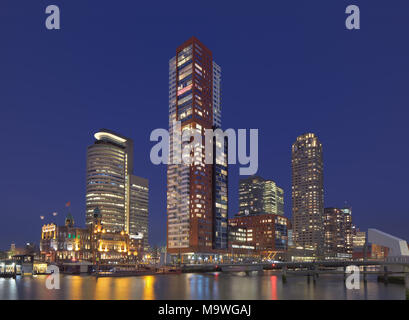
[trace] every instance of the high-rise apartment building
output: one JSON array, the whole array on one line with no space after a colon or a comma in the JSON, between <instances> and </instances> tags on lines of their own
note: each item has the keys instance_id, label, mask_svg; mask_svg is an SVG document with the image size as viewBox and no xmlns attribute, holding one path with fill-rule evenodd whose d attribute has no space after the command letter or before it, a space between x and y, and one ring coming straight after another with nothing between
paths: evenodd
<instances>
[{"instance_id":1,"label":"high-rise apartment building","mask_svg":"<svg viewBox=\"0 0 409 320\"><path fill-rule=\"evenodd\" d=\"M239 181L239 216L258 214L266 213L269 214L284 215L284 193L282 188L278 187L274 181L270 180L266 180L258 176L252 176Z\"/></svg>"},{"instance_id":2,"label":"high-rise apartment building","mask_svg":"<svg viewBox=\"0 0 409 320\"><path fill-rule=\"evenodd\" d=\"M212 52L197 39L192 37L176 49L176 56L169 60L169 122L170 144L170 162L167 173L167 249L170 254L184 254L188 253L205 254L227 249L227 155L223 153L214 165L205 163L204 137L205 129L221 128L221 69L213 60ZM175 134L176 129L180 133L186 130L198 134L202 137L202 146L195 145L191 153L194 157L192 164L182 163L180 151L188 142L182 143Z\"/></svg>"},{"instance_id":3,"label":"high-rise apartment building","mask_svg":"<svg viewBox=\"0 0 409 320\"><path fill-rule=\"evenodd\" d=\"M293 230L293 239L296 246L310 251L312 255L321 255L323 252L324 232L324 201L323 178L323 168L322 145L315 134L311 133L307 133L298 137L292 146L292 196Z\"/></svg>"},{"instance_id":4,"label":"high-rise apartment building","mask_svg":"<svg viewBox=\"0 0 409 320\"><path fill-rule=\"evenodd\" d=\"M324 253L326 258L351 258L353 251L353 229L351 209L349 208L324 208Z\"/></svg>"},{"instance_id":5,"label":"high-rise apartment building","mask_svg":"<svg viewBox=\"0 0 409 320\"><path fill-rule=\"evenodd\" d=\"M87 225L91 225L93 220L93 213L96 208L100 210L102 224L107 232L124 232L135 238L143 238L147 246L148 242L148 180L133 175L133 142L132 140L107 129L102 129L95 134L95 143L87 148L86 189L86 221Z\"/></svg>"}]
</instances>

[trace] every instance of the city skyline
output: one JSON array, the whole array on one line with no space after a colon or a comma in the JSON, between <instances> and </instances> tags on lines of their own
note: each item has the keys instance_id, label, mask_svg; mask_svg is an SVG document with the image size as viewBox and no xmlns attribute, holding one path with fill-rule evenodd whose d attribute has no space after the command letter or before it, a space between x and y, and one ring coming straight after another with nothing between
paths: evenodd
<instances>
[{"instance_id":1,"label":"city skyline","mask_svg":"<svg viewBox=\"0 0 409 320\"><path fill-rule=\"evenodd\" d=\"M2 215L5 221L0 230L0 248L7 249L12 241L20 244L30 241L38 241L42 221L39 216L57 220L65 217L64 204L71 200L74 219L80 225L85 224L85 148L92 143L92 134L104 126L132 138L137 149L134 173L150 180L150 229L152 233L152 244L165 244L166 166L153 166L149 161L149 135L153 128L167 127L167 62L172 56L175 46L195 35L215 52L223 71L223 128L260 128L260 162L258 175L271 178L285 190L285 217L291 218L291 154L290 147L296 137L307 132L314 132L324 145L325 207L343 207L345 200L353 209L355 222L363 230L374 226L408 240L407 209L403 203L407 173L405 168L409 155L401 146L405 144L405 122L408 112L404 105L408 97L404 88L391 83L402 83L409 68L407 60L408 46L399 41L399 19L389 23L384 30L374 24L378 6L368 8L367 23L373 23L371 31L362 30L360 35L350 35L328 19L329 28L317 30L314 21L314 6L301 5L294 11L310 17L301 19L307 31L295 27L282 35L274 33L270 43L265 41L269 34L265 29L274 30L275 26L292 16L286 14L289 5L281 5L281 17L272 13L274 18L252 19L254 26L240 27L240 11L225 19L235 27L218 33L216 27L198 22L191 28L176 35L165 29L167 17L145 36L138 30L138 21L128 31L123 21L117 26L106 27L105 36L115 45L109 48L98 33L105 20L103 14L94 20L95 26L88 28L67 19L60 35L48 35L41 29L15 28L4 40L11 45L0 56L10 62L4 69L1 85L5 90L0 101L5 122L1 132L20 142L4 141L8 154L2 159L3 177L1 188L3 199ZM229 171L229 217L238 213L238 168L233 166ZM12 36L27 40L31 37L39 43L31 57L25 57L20 65L21 52L28 50L26 44L13 42ZM119 33L128 38L135 34L142 39L144 52L138 44L124 43L115 40ZM373 33L380 37L396 49L380 47ZM329 33L336 33L337 39L327 39L332 48L319 41ZM75 4L64 5L66 13L78 10ZM260 47L261 59L254 60L255 51L249 47ZM111 13L114 21L119 21L120 12L115 10ZM97 53L105 50L111 59L98 57ZM320 51L327 49L334 57L326 58ZM12 13L4 22L14 25ZM244 37L248 43L244 49L240 39ZM60 67L61 58L68 62L66 66ZM52 44L51 52L47 53L46 44ZM379 59L389 62L385 65L378 65ZM394 218L384 222L384 214ZM66 53L80 53L84 54L73 57ZM76 42L86 49L78 51ZM358 49L350 54L351 45ZM316 45L315 49L306 46L312 43ZM101 4L100 14L107 5ZM34 19L27 16L27 24ZM340 67L333 65L335 58ZM124 14L131 19L131 13ZM317 34L309 34L313 29Z\"/></svg>"}]
</instances>

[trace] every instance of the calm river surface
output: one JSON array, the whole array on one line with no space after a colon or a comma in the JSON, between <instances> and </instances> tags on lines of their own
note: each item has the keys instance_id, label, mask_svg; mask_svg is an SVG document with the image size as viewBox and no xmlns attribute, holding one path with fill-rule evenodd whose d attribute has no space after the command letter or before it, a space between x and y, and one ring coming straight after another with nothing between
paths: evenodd
<instances>
[{"instance_id":1,"label":"calm river surface","mask_svg":"<svg viewBox=\"0 0 409 320\"><path fill-rule=\"evenodd\" d=\"M168 275L114 278L96 278L92 276L81 276L61 275L60 290L48 290L45 286L45 276L17 278L16 280L0 278L0 299L106 299L251 299L262 299L266 300L273 299L405 299L405 290L403 285L378 283L375 277L369 277L366 285L361 281L359 290L346 290L342 275L321 275L314 286L312 281L308 284L306 276L287 276L287 283L282 283L280 274L270 271L252 273L248 275L241 273L215 273Z\"/></svg>"}]
</instances>

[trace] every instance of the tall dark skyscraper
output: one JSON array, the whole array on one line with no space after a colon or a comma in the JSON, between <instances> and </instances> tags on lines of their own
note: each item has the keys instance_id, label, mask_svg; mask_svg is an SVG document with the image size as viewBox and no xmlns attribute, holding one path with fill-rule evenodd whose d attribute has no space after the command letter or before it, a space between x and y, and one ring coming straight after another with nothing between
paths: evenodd
<instances>
[{"instance_id":1,"label":"tall dark skyscraper","mask_svg":"<svg viewBox=\"0 0 409 320\"><path fill-rule=\"evenodd\" d=\"M176 49L176 56L169 61L169 123L171 164L168 165L167 178L167 244L168 252L172 254L182 254L193 253L197 255L206 254L227 249L227 158L222 155L217 164L205 164L205 153L204 148L196 145L192 151L195 160L190 164L176 163L179 156L175 147L175 143L184 146L180 141L176 141L173 134L175 130L182 132L187 129L199 134L202 138L204 146L205 141L204 137L205 129L221 128L221 110L220 97L221 69L213 60L212 52L197 39L192 37ZM175 125L175 121L180 122L180 127Z\"/></svg>"},{"instance_id":2,"label":"tall dark skyscraper","mask_svg":"<svg viewBox=\"0 0 409 320\"><path fill-rule=\"evenodd\" d=\"M260 214L265 213L269 214L284 215L284 193L282 188L278 187L274 181L270 180L266 180L258 176L252 176L239 181L239 211L238 215L242 216L247 215Z\"/></svg>"},{"instance_id":3,"label":"tall dark skyscraper","mask_svg":"<svg viewBox=\"0 0 409 320\"><path fill-rule=\"evenodd\" d=\"M94 211L97 207L101 215L101 220L104 227L108 232L119 232L124 231L132 237L143 238L146 247L148 243L148 180L133 175L133 140L106 129L102 129L95 134L95 143L87 148L86 205L86 224L92 225Z\"/></svg>"},{"instance_id":4,"label":"tall dark skyscraper","mask_svg":"<svg viewBox=\"0 0 409 320\"><path fill-rule=\"evenodd\" d=\"M324 253L327 258L351 258L353 250L353 229L351 209L349 208L324 208Z\"/></svg>"},{"instance_id":5,"label":"tall dark skyscraper","mask_svg":"<svg viewBox=\"0 0 409 320\"><path fill-rule=\"evenodd\" d=\"M324 200L323 177L323 164L322 145L314 133L308 133L298 137L292 146L292 196L293 230L293 240L296 246L302 247L306 250L311 250L311 255L321 255L323 252L324 236L323 232L324 222Z\"/></svg>"}]
</instances>

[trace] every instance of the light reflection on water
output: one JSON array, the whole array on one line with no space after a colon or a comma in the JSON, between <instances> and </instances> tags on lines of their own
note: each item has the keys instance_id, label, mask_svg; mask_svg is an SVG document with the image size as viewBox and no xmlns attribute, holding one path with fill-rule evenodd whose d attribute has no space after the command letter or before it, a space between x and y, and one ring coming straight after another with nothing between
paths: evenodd
<instances>
[{"instance_id":1,"label":"light reflection on water","mask_svg":"<svg viewBox=\"0 0 409 320\"><path fill-rule=\"evenodd\" d=\"M113 278L96 278L92 276L61 275L60 290L48 290L45 286L45 276L29 277L14 279L0 279L0 299L67 299L71 300L86 299L95 299L99 300L114 299L126 300L131 299L144 300L161 299L248 299L252 300L281 299L405 299L405 290L403 285L378 283L375 277L369 277L366 284L361 281L359 290L346 290L342 275L320 275L316 282L308 282L305 276L287 276L287 282L283 284L280 274L270 271L265 272L239 273L218 273L167 275Z\"/></svg>"}]
</instances>

